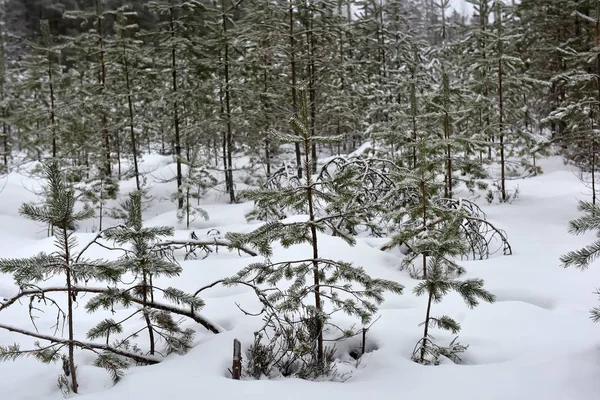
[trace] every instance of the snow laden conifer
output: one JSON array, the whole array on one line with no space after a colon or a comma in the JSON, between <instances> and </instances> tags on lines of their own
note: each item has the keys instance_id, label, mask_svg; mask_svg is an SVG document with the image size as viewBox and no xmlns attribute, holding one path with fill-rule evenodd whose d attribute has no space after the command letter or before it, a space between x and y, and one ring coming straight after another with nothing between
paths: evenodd
<instances>
[{"instance_id":1,"label":"snow laden conifer","mask_svg":"<svg viewBox=\"0 0 600 400\"><path fill-rule=\"evenodd\" d=\"M121 246L130 245L123 249L124 254L120 259L121 263L126 266L126 272L135 278L134 285L125 290L112 290L97 295L86 304L86 310L91 313L101 308L113 311L115 304L122 304L125 308L135 303L141 307L120 321L109 319L102 321L88 332L88 338L93 339L104 337L108 341L111 334L124 332L123 323L137 315L144 321L145 327L140 329L136 333L116 342L115 348L128 347L130 338L146 330L149 340L148 353L152 356L158 353L156 346L159 341L164 342L166 353L184 353L190 348L194 333L193 328L183 329L168 310L156 304L154 297L157 290L167 300L178 305L184 305L196 310L201 309L204 304L202 300L175 288L170 287L162 289L154 285L153 280L160 277L173 277L179 275L182 269L175 261L161 257L160 253L153 250L153 246L160 238L173 235L173 228L164 226L144 227L142 220L142 192L137 191L130 194L130 198L124 205L127 215L127 222L125 226L120 226L104 231L102 237ZM98 362L105 362L100 358Z\"/></svg>"},{"instance_id":2,"label":"snow laden conifer","mask_svg":"<svg viewBox=\"0 0 600 400\"><path fill-rule=\"evenodd\" d=\"M79 383L75 359L75 347L88 347L74 338L74 328L75 324L73 312L78 291L76 285L91 279L108 282L116 282L123 270L118 263L85 259L83 253L87 247L80 252L76 252L77 242L72 228L79 222L91 218L94 210L87 208L77 211L74 190L67 185L57 163L52 162L44 167L47 181L46 198L44 205L23 204L19 212L28 219L47 224L53 227L56 251L50 254L42 253L31 257L19 259L0 259L0 272L12 275L22 294L27 294L32 305L34 301L42 301L47 305L54 305L57 310L57 321L65 320L67 327L67 339L51 336L46 336L22 330L18 332L38 338L51 341L50 346L43 346L36 342L36 349L21 351L18 345L4 347L0 347L0 360L16 359L21 356L31 355L46 363L54 362L62 359L64 374L59 377L59 385L64 392L78 392ZM40 288L38 284L61 276L65 281L65 286L47 289ZM60 301L47 296L48 292L63 292L66 296L67 307L65 312ZM58 321L55 333L61 328ZM3 330L11 327L0 325ZM0 309L9 305L0 305ZM29 308L30 313L36 308ZM66 347L66 354L62 353Z\"/></svg>"},{"instance_id":3,"label":"snow laden conifer","mask_svg":"<svg viewBox=\"0 0 600 400\"><path fill-rule=\"evenodd\" d=\"M413 353L413 360L423 364L439 364L441 355L456 360L458 353L466 350L466 346L457 343L455 338L447 347L438 346L433 340L431 329L436 328L456 334L460 331L460 324L450 317L445 315L438 317L432 315L432 304L441 302L444 296L453 291L458 293L463 299L469 308L477 307L480 299L492 304L495 300L495 296L483 288L483 279L473 279L459 280L451 277L448 273L448 259L435 255L429 259L428 266L427 278L418 284L413 290L414 294L421 296L425 295L428 299L425 319L423 323L423 336L417 344Z\"/></svg>"},{"instance_id":4,"label":"snow laden conifer","mask_svg":"<svg viewBox=\"0 0 600 400\"><path fill-rule=\"evenodd\" d=\"M433 257L443 261L446 269L460 274L464 269L452 260L468 251L460 231L461 223L467 214L461 208L455 209L447 207L443 201L442 192L446 185L438 179L439 171L438 166L444 165L441 151L446 150L443 142L430 144L427 140L421 139L417 145L417 157L419 161L416 168L410 171L400 171L398 178L399 184L396 188L405 194L406 203L390 212L390 219L398 224L397 234L393 235L389 247L405 245L409 247L410 252L402 261L401 268L414 268L413 275L427 279L428 266L428 257ZM416 262L420 257L422 261Z\"/></svg>"},{"instance_id":5,"label":"snow laden conifer","mask_svg":"<svg viewBox=\"0 0 600 400\"><path fill-rule=\"evenodd\" d=\"M320 235L326 228L326 222L335 216L317 217L317 212L329 199L327 194L322 191L312 175L307 173L302 178L304 184L280 187L275 190L259 189L245 192L243 197L260 202L269 199L268 204L280 203L292 207L304 205L308 212L304 219L293 222L283 221L270 221L248 234L230 233L228 237L234 246L253 245L265 257L264 261L251 264L229 280L232 285L241 283L254 286L264 307L265 326L256 335L255 343L251 348L248 369L254 376L269 375L275 370L285 376L294 375L303 378L312 378L331 374L333 351L325 347L326 335L334 334L343 338L353 334L351 330L339 328L331 323L332 315L340 311L359 318L361 323L366 324L377 310L377 305L383 301L384 292L402 293L403 286L390 281L371 278L363 269L346 262L327 259L322 256ZM299 116L293 117L291 123L296 135L281 133L275 134L282 142L299 143L303 150L305 171L310 171L312 163L311 154L312 143L326 143L330 138L311 136L310 113L306 91L299 90ZM273 245L277 241L285 247L306 244L307 256L297 260L277 261L273 259ZM352 245L354 241L348 236L340 236ZM271 338L266 344L262 341L265 337ZM330 332L334 329L341 329L341 332Z\"/></svg>"},{"instance_id":6,"label":"snow laden conifer","mask_svg":"<svg viewBox=\"0 0 600 400\"><path fill-rule=\"evenodd\" d=\"M209 189L217 185L218 181L208 170L208 162L202 158L198 146L196 146L188 160L180 160L185 169L185 173L182 182L181 190L173 193L173 199L179 201L179 196L183 196L184 207L176 212L180 223L184 221L188 230L191 223L199 216L206 220L210 219L208 213L199 206L201 199Z\"/></svg>"}]
</instances>

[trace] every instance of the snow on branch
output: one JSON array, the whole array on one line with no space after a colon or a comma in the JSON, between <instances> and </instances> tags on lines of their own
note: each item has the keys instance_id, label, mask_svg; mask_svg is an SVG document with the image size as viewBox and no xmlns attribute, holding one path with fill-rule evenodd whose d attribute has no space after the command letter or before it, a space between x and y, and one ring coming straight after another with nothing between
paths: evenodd
<instances>
[{"instance_id":1,"label":"snow on branch","mask_svg":"<svg viewBox=\"0 0 600 400\"><path fill-rule=\"evenodd\" d=\"M74 340L71 342L82 349L100 350L126 357L138 362L148 364L157 364L161 361L157 357L145 356L135 353L122 350L103 344L89 342L85 342ZM51 343L62 344L67 344L71 343L69 340L49 335L46 335L26 330L8 325L0 324L0 329L9 331L44 340L50 341Z\"/></svg>"},{"instance_id":2,"label":"snow on branch","mask_svg":"<svg viewBox=\"0 0 600 400\"><path fill-rule=\"evenodd\" d=\"M155 301L151 301L147 300L145 304L149 308L169 312L190 318L204 327L208 330L216 334L223 332L223 328L205 318L193 310L180 307ZM22 298L33 296L42 296L46 293L57 292L67 292L67 288L63 287L50 287L46 288L37 288L28 290L24 290L15 296L0 303L0 311L9 307ZM74 293L105 293L109 290L105 288L81 287L72 287ZM120 295L125 296L127 300L139 305L143 305L144 301L128 294L127 291L121 290Z\"/></svg>"},{"instance_id":3,"label":"snow on branch","mask_svg":"<svg viewBox=\"0 0 600 400\"><path fill-rule=\"evenodd\" d=\"M253 257L258 256L256 252L249 248L244 246L233 246L229 239L213 237L205 237L207 238L202 238L182 240L170 240L157 243L153 246L153 250L162 253L169 251L173 251L181 249L185 249L186 253L185 259L197 258L196 250L203 251L205 259L213 251L210 247L214 247L218 251L218 247L225 247L231 250L234 249L249 255Z\"/></svg>"}]
</instances>

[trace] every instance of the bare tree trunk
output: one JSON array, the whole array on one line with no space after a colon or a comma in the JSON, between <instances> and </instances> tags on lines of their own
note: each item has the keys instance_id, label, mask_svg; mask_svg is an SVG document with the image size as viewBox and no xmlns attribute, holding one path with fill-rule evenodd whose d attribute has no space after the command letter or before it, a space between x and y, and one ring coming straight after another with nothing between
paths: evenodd
<instances>
[{"instance_id":1,"label":"bare tree trunk","mask_svg":"<svg viewBox=\"0 0 600 400\"><path fill-rule=\"evenodd\" d=\"M271 177L271 154L270 150L271 142L269 136L269 124L270 118L266 117L265 142L265 158L267 177ZM264 93L263 103L264 115L266 116L270 113L270 109L267 98L268 87L268 77L267 70L265 67L263 71ZM265 66L269 65L266 55L263 62Z\"/></svg>"},{"instance_id":2,"label":"bare tree trunk","mask_svg":"<svg viewBox=\"0 0 600 400\"><path fill-rule=\"evenodd\" d=\"M175 134L176 173L178 197L178 210L183 208L182 186L183 180L182 172L181 153L180 121L179 120L177 94L178 96L176 60L176 49L173 43L171 50L172 83L172 90L174 95L173 114L173 119ZM171 5L170 12L170 30L171 38L174 39L175 37L174 12L174 8L171 0L170 5Z\"/></svg>"},{"instance_id":3,"label":"bare tree trunk","mask_svg":"<svg viewBox=\"0 0 600 400\"><path fill-rule=\"evenodd\" d=\"M311 16L307 18L307 38L308 58L309 62L308 66L309 84L310 117L310 130L311 136L315 136L316 110L316 90L315 86L316 82L314 51L315 42L313 30L314 26L314 17L312 9L307 9L307 13ZM317 161L318 163L316 144L314 141L311 147L311 156L312 160L311 169L312 173L316 173L317 169ZM308 0L307 4L309 8L312 7L309 0ZM307 174L310 172L307 168Z\"/></svg>"},{"instance_id":4,"label":"bare tree trunk","mask_svg":"<svg viewBox=\"0 0 600 400\"><path fill-rule=\"evenodd\" d=\"M421 349L420 358L421 364L422 362L423 364L426 353L426 348L428 340L428 332L430 317L431 306L433 298L433 292L430 291L429 293L427 309L426 314L426 318L424 324L424 328L423 341Z\"/></svg>"},{"instance_id":5,"label":"bare tree trunk","mask_svg":"<svg viewBox=\"0 0 600 400\"><path fill-rule=\"evenodd\" d=\"M6 67L7 63L5 51L5 35L1 25L0 28L0 69L1 67L0 76L0 93L2 104L2 136L3 152L2 156L3 158L4 170L8 171L9 168L8 163L8 158L10 150L9 147L9 132L6 120L8 114L6 104L6 89L5 85L6 81Z\"/></svg>"},{"instance_id":6,"label":"bare tree trunk","mask_svg":"<svg viewBox=\"0 0 600 400\"><path fill-rule=\"evenodd\" d=\"M144 317L148 330L150 346L150 355L155 355L155 344L154 331L150 319L147 306L148 300L148 292L152 291L152 287L148 285L147 279L147 275L144 271L143 278L143 305L142 303Z\"/></svg>"},{"instance_id":7,"label":"bare tree trunk","mask_svg":"<svg viewBox=\"0 0 600 400\"><path fill-rule=\"evenodd\" d=\"M503 66L502 62L503 48L502 41L499 40L498 76L498 97L499 119L499 131L501 174L501 197L503 202L507 200L505 173L506 168L505 163L504 135L503 118L504 114L503 103ZM500 3L497 4L498 12L496 17L499 28L499 36L502 36L502 25Z\"/></svg>"},{"instance_id":8,"label":"bare tree trunk","mask_svg":"<svg viewBox=\"0 0 600 400\"><path fill-rule=\"evenodd\" d=\"M124 37L120 38L123 40L122 47L123 62L126 81L127 98L128 102L129 119L130 137L132 149L134 172L136 184L136 189L139 191L141 188L140 182L139 173L136 137L134 126L134 112L132 99L131 92L131 86L128 65L124 40Z\"/></svg>"},{"instance_id":9,"label":"bare tree trunk","mask_svg":"<svg viewBox=\"0 0 600 400\"><path fill-rule=\"evenodd\" d=\"M298 110L297 106L296 79L296 70L295 47L294 19L293 16L293 0L289 0L289 19L290 41L290 48L291 70L291 91L293 108L293 112L295 116L297 116ZM301 156L300 143L295 143L295 149L298 178L302 178L302 160Z\"/></svg>"},{"instance_id":10,"label":"bare tree trunk","mask_svg":"<svg viewBox=\"0 0 600 400\"><path fill-rule=\"evenodd\" d=\"M45 43L47 54L49 89L50 95L49 118L52 140L52 157L56 159L57 153L56 127L55 120L55 103L54 82L53 69L54 69L52 52L51 51L51 35L49 25L47 20L42 20L40 22L43 39Z\"/></svg>"},{"instance_id":11,"label":"bare tree trunk","mask_svg":"<svg viewBox=\"0 0 600 400\"><path fill-rule=\"evenodd\" d=\"M73 392L77 394L78 392L78 387L77 374L74 357L74 351L75 347L74 340L73 302L75 294L72 288L72 283L71 268L68 235L67 226L62 226L62 232L64 236L64 242L63 244L65 252L65 261L66 279L68 303L68 353L69 369Z\"/></svg>"},{"instance_id":12,"label":"bare tree trunk","mask_svg":"<svg viewBox=\"0 0 600 400\"><path fill-rule=\"evenodd\" d=\"M596 134L594 131L592 141L592 204L596 204ZM597 89L596 98L598 102L598 120L595 126L600 126L600 57L596 54L596 87ZM596 3L596 24L595 45L596 49L600 43L600 4Z\"/></svg>"},{"instance_id":13,"label":"bare tree trunk","mask_svg":"<svg viewBox=\"0 0 600 400\"><path fill-rule=\"evenodd\" d=\"M422 209L423 215L422 214L423 221L423 231L427 230L427 198L428 194L427 187L425 181L422 181L421 185L422 187L422 205L423 211ZM428 257L427 251L422 252L423 275L423 280L427 280L427 255Z\"/></svg>"},{"instance_id":14,"label":"bare tree trunk","mask_svg":"<svg viewBox=\"0 0 600 400\"><path fill-rule=\"evenodd\" d=\"M106 86L106 74L105 53L103 37L102 15L101 2L100 0L96 0L97 31L99 38L99 58L101 69L99 78L99 82L101 87L101 93L104 93ZM106 115L103 111L102 118L102 133L104 144L105 168L104 166L106 176L112 176L112 170L110 152L110 139L108 125L108 120Z\"/></svg>"},{"instance_id":15,"label":"bare tree trunk","mask_svg":"<svg viewBox=\"0 0 600 400\"><path fill-rule=\"evenodd\" d=\"M227 126L226 145L227 143L227 173L226 184L231 203L235 203L236 201L234 189L233 174L232 164L233 138L231 115L231 95L229 69L229 41L227 37L227 20L225 10L225 1L221 0L222 14L222 28L225 36L224 55L224 67L225 89L226 122Z\"/></svg>"}]
</instances>

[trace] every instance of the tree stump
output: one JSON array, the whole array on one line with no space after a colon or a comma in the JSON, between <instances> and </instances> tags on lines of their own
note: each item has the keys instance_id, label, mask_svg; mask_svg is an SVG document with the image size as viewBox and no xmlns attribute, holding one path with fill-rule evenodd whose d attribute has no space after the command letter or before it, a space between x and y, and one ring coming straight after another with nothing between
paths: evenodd
<instances>
[{"instance_id":1,"label":"tree stump","mask_svg":"<svg viewBox=\"0 0 600 400\"><path fill-rule=\"evenodd\" d=\"M241 344L239 340L234 339L233 346L233 355L232 374L232 378L239 381L241 377L242 367Z\"/></svg>"}]
</instances>

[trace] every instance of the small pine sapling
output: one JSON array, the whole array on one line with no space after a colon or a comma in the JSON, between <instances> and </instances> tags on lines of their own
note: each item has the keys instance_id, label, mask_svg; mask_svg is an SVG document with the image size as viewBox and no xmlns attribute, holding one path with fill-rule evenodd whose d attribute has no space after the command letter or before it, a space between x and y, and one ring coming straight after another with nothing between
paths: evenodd
<instances>
[{"instance_id":1,"label":"small pine sapling","mask_svg":"<svg viewBox=\"0 0 600 400\"><path fill-rule=\"evenodd\" d=\"M401 171L398 175L398 184L397 189L404 193L406 201L403 206L393 209L390 213L390 219L399 225L399 233L392 236L391 242L389 247L405 245L410 246L410 252L403 260L401 265L402 269L413 267L413 263L421 256L421 268L415 266L415 277L419 276L423 279L427 279L427 271L428 257L441 258L445 259L448 267L458 274L462 273L463 269L451 261L451 257L456 257L466 253L467 249L460 228L466 214L462 208L451 208L441 201L445 184L437 179L438 173L437 164L430 154L432 150L424 139L417 145L419 162L416 168L410 171Z\"/></svg>"},{"instance_id":2,"label":"small pine sapling","mask_svg":"<svg viewBox=\"0 0 600 400\"><path fill-rule=\"evenodd\" d=\"M71 228L78 223L94 216L94 211L87 207L79 211L75 210L76 203L74 189L66 184L65 179L56 162L45 165L45 173L47 181L46 200L42 206L23 204L19 213L29 219L47 224L54 227L55 245L57 250L51 254L41 253L35 256L21 259L0 259L0 272L12 275L23 294L27 292L31 305L36 300L55 306L58 311L55 335L59 331L59 319L66 320L69 336L65 339L50 335L43 335L19 330L20 333L50 341L51 345L42 347L38 342L33 350L20 350L18 346L0 347L0 360L14 359L23 356L31 355L47 363L63 360L64 375L58 380L64 384L62 390L78 393L77 369L75 362L75 347L88 347L74 338L75 321L73 311L78 292L77 283L92 280L114 282L121 276L123 269L119 263L84 259L83 254L89 246L76 253L77 241ZM65 286L47 289L38 288L37 284L56 276L62 276L65 280ZM47 296L47 292L64 292L67 298L66 313L60 305L60 300L55 300ZM0 328L10 330L15 329L1 324ZM61 353L62 348L67 348L67 356ZM13 301L3 305L0 309L7 307ZM30 306L29 313L36 308Z\"/></svg>"},{"instance_id":3,"label":"small pine sapling","mask_svg":"<svg viewBox=\"0 0 600 400\"><path fill-rule=\"evenodd\" d=\"M180 223L185 220L186 228L189 229L191 224L198 215L205 220L209 219L208 213L202 208L199 205L202 198L210 188L216 186L217 180L207 169L201 162L200 154L197 146L193 152L189 160L182 159L180 163L188 169L183 178L182 184L179 190L173 194L173 198L179 202L179 197L183 195L183 208L178 209L177 216Z\"/></svg>"},{"instance_id":4,"label":"small pine sapling","mask_svg":"<svg viewBox=\"0 0 600 400\"><path fill-rule=\"evenodd\" d=\"M437 256L429 258L427 278L416 286L413 291L418 296L426 295L428 297L425 321L421 324L424 326L423 336L418 342L412 356L413 360L422 364L439 364L440 355L453 359L458 358L456 354L468 348L453 340L449 347L442 347L434 343L430 328L437 328L457 334L460 330L460 324L449 316L435 317L431 315L431 304L441 302L444 296L452 291L457 292L463 299L469 308L477 306L481 300L491 303L495 302L495 296L483 288L483 280L476 279L459 280L448 275L448 270L451 266L446 259Z\"/></svg>"},{"instance_id":5,"label":"small pine sapling","mask_svg":"<svg viewBox=\"0 0 600 400\"><path fill-rule=\"evenodd\" d=\"M134 286L127 289L102 293L94 297L87 303L86 308L90 313L100 308L111 310L117 302L126 307L132 305L132 299L142 307L121 321L105 320L88 332L88 339L104 337L108 342L110 334L123 332L123 323L139 313L146 326L135 334L147 330L149 341L149 355L155 355L157 342L162 339L166 347L166 353L185 353L190 348L194 335L193 329L183 329L173 317L171 313L157 306L154 300L154 292L159 291L166 300L198 310L204 306L204 301L173 287L162 289L153 285L153 279L161 276L168 277L178 276L182 270L176 262L162 257L160 252L154 251L153 247L161 238L173 235L173 228L161 226L144 228L142 218L141 192L137 191L130 194L130 199L124 204L128 216L126 225L107 230L103 234L103 238L113 242L120 246L129 245L120 260L135 280ZM116 343L115 348L128 344L129 337Z\"/></svg>"}]
</instances>

